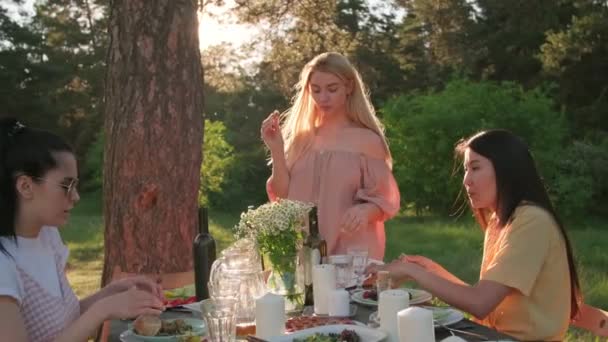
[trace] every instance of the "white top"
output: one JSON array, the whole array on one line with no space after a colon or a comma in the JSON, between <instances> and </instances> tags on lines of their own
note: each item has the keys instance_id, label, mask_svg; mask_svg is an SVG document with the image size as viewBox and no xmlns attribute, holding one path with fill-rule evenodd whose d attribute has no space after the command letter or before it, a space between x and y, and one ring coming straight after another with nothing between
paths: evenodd
<instances>
[{"instance_id":1,"label":"white top","mask_svg":"<svg viewBox=\"0 0 608 342\"><path fill-rule=\"evenodd\" d=\"M58 266L55 261L55 256L59 255L61 259L61 266L64 267L69 253L67 248L63 243L56 227L43 227L37 238L29 238L17 237L17 243L12 239L5 237L0 237L3 247L11 254L12 258L1 252L0 257L0 295L10 296L16 299L21 306L25 293L23 284L21 278L18 273L17 267L30 276L43 288L51 294L60 298L62 297L60 283Z\"/></svg>"}]
</instances>

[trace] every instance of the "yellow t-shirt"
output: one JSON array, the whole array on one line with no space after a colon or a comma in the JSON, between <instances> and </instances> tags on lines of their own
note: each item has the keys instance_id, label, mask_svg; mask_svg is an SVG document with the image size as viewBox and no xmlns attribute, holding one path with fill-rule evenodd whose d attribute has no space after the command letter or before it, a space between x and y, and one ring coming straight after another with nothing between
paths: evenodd
<instances>
[{"instance_id":1,"label":"yellow t-shirt","mask_svg":"<svg viewBox=\"0 0 608 342\"><path fill-rule=\"evenodd\" d=\"M552 215L541 207L525 204L516 208L511 223L501 229L488 227L485 234L484 251L480 279L494 281L515 289L481 323L524 341L562 341L568 328L570 317L570 278L565 243L560 231Z\"/></svg>"}]
</instances>

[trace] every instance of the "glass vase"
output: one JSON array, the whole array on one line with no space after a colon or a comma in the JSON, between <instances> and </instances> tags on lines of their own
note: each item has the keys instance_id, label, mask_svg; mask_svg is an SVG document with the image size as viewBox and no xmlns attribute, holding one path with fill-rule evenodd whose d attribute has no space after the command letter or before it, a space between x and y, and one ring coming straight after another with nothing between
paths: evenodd
<instances>
[{"instance_id":1,"label":"glass vase","mask_svg":"<svg viewBox=\"0 0 608 342\"><path fill-rule=\"evenodd\" d=\"M297 312L302 310L304 305L304 269L301 260L300 253L279 257L270 257L267 255L264 256L264 267L269 273L266 284L268 291L274 294L283 296L285 300L285 306L286 312Z\"/></svg>"}]
</instances>

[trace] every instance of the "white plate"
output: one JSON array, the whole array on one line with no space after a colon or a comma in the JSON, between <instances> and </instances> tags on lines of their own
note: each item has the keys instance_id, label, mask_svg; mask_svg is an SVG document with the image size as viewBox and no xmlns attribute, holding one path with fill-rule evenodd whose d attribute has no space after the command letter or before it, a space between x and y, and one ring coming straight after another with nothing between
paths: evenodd
<instances>
[{"instance_id":1,"label":"white plate","mask_svg":"<svg viewBox=\"0 0 608 342\"><path fill-rule=\"evenodd\" d=\"M433 311L433 314L435 326L442 325L446 326L454 324L464 319L464 315L461 311L451 308L435 307L423 306L423 308ZM377 310L376 312L371 313L369 317L369 321L377 324L381 324L380 323Z\"/></svg>"},{"instance_id":2,"label":"white plate","mask_svg":"<svg viewBox=\"0 0 608 342\"><path fill-rule=\"evenodd\" d=\"M410 293L412 297L409 302L410 305L414 305L424 303L432 299L432 295L428 292L423 290L418 289L402 288L398 288L406 291ZM366 305L371 306L377 306L379 301L363 298L363 293L368 290L361 290L351 293L351 299L355 302Z\"/></svg>"},{"instance_id":3,"label":"white plate","mask_svg":"<svg viewBox=\"0 0 608 342\"><path fill-rule=\"evenodd\" d=\"M386 334L382 331L363 326L353 325L326 325L297 331L293 333L281 336L272 337L267 341L272 342L292 342L294 338L304 338L319 333L325 334L332 333L340 333L346 329L355 331L359 336L361 341L372 342L379 342L386 338Z\"/></svg>"},{"instance_id":4,"label":"white plate","mask_svg":"<svg viewBox=\"0 0 608 342\"><path fill-rule=\"evenodd\" d=\"M189 335L158 336L142 336L135 333L134 332L131 327L119 335L121 342L178 342L180 337ZM191 334L196 336L200 336L204 334L207 330L205 322L203 320L191 318L180 318L193 327ZM165 320L174 320L172 319L162 319Z\"/></svg>"}]
</instances>

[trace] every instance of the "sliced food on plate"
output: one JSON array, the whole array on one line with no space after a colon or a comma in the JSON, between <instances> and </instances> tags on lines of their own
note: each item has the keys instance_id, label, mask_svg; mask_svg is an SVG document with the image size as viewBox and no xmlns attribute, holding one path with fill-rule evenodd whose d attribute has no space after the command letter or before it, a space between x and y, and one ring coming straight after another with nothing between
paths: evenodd
<instances>
[{"instance_id":1,"label":"sliced food on plate","mask_svg":"<svg viewBox=\"0 0 608 342\"><path fill-rule=\"evenodd\" d=\"M373 289L371 290L360 290L352 292L351 297L352 300L360 304L371 306L378 306L378 293ZM432 295L428 292L420 289L402 288L398 288L407 292L409 296L409 302L411 305L420 304L430 301L432 299Z\"/></svg>"},{"instance_id":2,"label":"sliced food on plate","mask_svg":"<svg viewBox=\"0 0 608 342\"><path fill-rule=\"evenodd\" d=\"M292 332L321 326L338 324L345 325L355 325L356 322L348 318L321 317L317 316L301 316L297 317L293 317L289 318L286 322L286 332Z\"/></svg>"},{"instance_id":3,"label":"sliced food on plate","mask_svg":"<svg viewBox=\"0 0 608 342\"><path fill-rule=\"evenodd\" d=\"M360 342L361 340L358 334L353 330L344 329L341 333L316 333L310 336L305 337L301 338L294 338L293 342Z\"/></svg>"}]
</instances>

